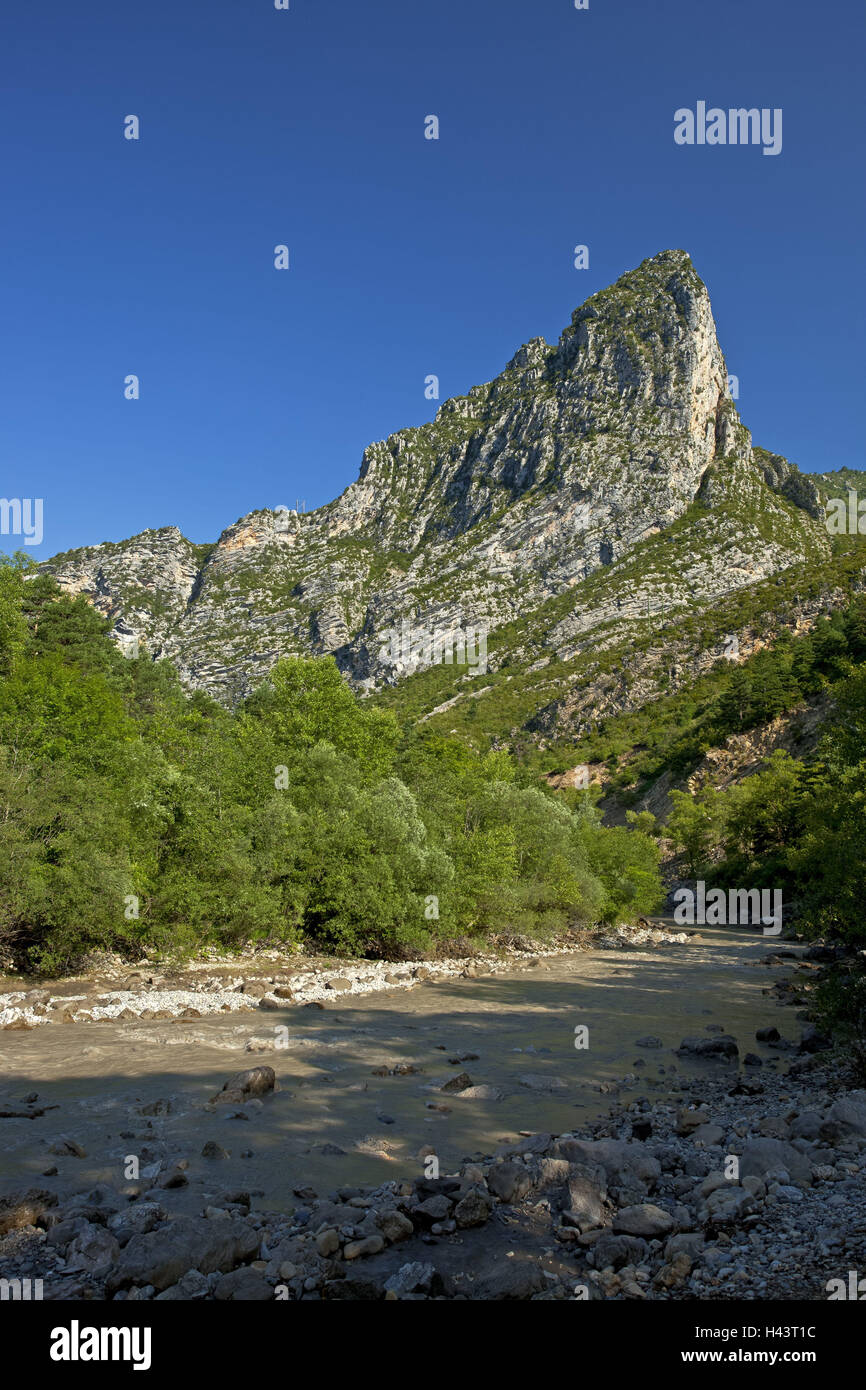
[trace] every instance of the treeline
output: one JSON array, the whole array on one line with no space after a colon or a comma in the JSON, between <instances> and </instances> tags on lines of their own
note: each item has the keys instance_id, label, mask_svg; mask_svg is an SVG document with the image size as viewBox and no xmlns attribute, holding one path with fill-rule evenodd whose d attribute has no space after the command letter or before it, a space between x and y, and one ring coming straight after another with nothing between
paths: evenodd
<instances>
[{"instance_id":1,"label":"treeline","mask_svg":"<svg viewBox=\"0 0 866 1390\"><path fill-rule=\"evenodd\" d=\"M674 807L667 824L668 833L684 854L689 872L723 886L780 887L787 902L796 908L796 925L803 930L858 945L866 944L866 908L864 902L866 847L866 665L862 665L834 688L834 712L815 758L805 763L780 750L771 755L763 769L722 791L708 785L694 794L672 791Z\"/></svg>"},{"instance_id":2,"label":"treeline","mask_svg":"<svg viewBox=\"0 0 866 1390\"><path fill-rule=\"evenodd\" d=\"M722 887L766 887L782 890L783 902L794 909L792 925L807 935L821 936L846 952L828 968L815 996L815 1016L843 1044L861 1080L866 1081L866 869L866 664L849 665L846 674L830 687L833 709L815 758L803 763L782 751L775 752L762 770L722 791L707 787L693 795L673 791L674 809L668 821L667 831L685 855L690 872Z\"/></svg>"},{"instance_id":3,"label":"treeline","mask_svg":"<svg viewBox=\"0 0 866 1390\"><path fill-rule=\"evenodd\" d=\"M575 924L632 918L657 906L661 897L656 843L639 829L604 829L588 799L573 808L521 772L504 752L478 753L459 741L427 734L354 697L331 659L281 660L264 685L235 712L227 711L202 693L187 694L169 663L124 659L108 636L108 625L83 599L67 597L19 555L0 566L0 948L30 969L62 972L96 947L137 955L145 948L184 955L206 945L229 947L255 940L313 943L325 951L390 956L436 951L495 933L543 934Z\"/></svg>"}]
</instances>

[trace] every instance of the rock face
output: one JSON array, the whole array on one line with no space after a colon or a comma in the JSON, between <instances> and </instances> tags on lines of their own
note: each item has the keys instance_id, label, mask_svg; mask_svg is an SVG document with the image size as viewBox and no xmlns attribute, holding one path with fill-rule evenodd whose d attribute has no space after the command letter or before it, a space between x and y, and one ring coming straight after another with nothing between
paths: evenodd
<instances>
[{"instance_id":1,"label":"rock face","mask_svg":"<svg viewBox=\"0 0 866 1390\"><path fill-rule=\"evenodd\" d=\"M555 346L535 338L518 351L496 380L443 403L434 422L397 433L365 450L358 480L331 504L303 516L283 509L255 511L224 531L215 546L193 546L171 527L56 557L45 566L68 592L83 594L113 622L117 641L132 651L137 638L151 655L171 658L187 684L231 703L255 688L280 656L332 653L351 683L367 692L398 681L414 670L453 654L455 675L464 656L459 639L467 627L495 634L520 622L532 637L497 637L488 667L540 668L622 640L632 626L707 603L830 550L815 484L780 457L753 448L731 397L707 291L684 251L666 250L581 305ZM470 645L465 677L484 672L483 654Z\"/></svg>"}]
</instances>

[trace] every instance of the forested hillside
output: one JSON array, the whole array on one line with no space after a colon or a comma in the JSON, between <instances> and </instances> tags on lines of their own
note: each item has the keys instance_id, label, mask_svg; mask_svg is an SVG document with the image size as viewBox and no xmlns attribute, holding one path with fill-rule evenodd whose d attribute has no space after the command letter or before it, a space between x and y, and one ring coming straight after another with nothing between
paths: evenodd
<instances>
[{"instance_id":1,"label":"forested hillside","mask_svg":"<svg viewBox=\"0 0 866 1390\"><path fill-rule=\"evenodd\" d=\"M257 940L308 944L345 953L400 954L438 949L462 937L553 931L575 923L631 918L656 906L661 896L656 842L638 829L605 829L589 798L571 807L507 755L416 729L356 698L331 659L283 659L256 693L232 713L201 692L186 693L169 663L124 658L107 636L108 625L85 600L61 594L51 577L35 574L24 556L0 567L0 928L3 952L29 968L60 972L97 946L138 955L146 948L182 954L207 945L229 946Z\"/></svg>"}]
</instances>

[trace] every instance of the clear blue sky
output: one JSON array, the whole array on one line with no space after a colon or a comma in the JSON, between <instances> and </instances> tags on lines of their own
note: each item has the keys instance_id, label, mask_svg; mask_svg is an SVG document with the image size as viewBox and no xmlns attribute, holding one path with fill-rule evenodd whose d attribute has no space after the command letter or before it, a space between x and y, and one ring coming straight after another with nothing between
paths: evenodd
<instances>
[{"instance_id":1,"label":"clear blue sky","mask_svg":"<svg viewBox=\"0 0 866 1390\"><path fill-rule=\"evenodd\" d=\"M863 24L860 0L726 0L593 0L580 12L567 0L293 0L285 13L268 0L16 0L3 14L0 104L4 148L0 378L0 496L44 497L45 539L36 557L170 523L202 542L256 506L326 503L355 478L364 446L394 430L432 418L438 403L424 400L424 377L439 374L442 399L494 376L522 342L538 334L555 341L577 303L647 257L667 247L685 247L709 287L729 368L740 380L740 410L756 441L812 470L863 465ZM783 153L769 158L759 148L675 146L673 112L696 104L783 108ZM273 269L275 244L290 246L291 270ZM141 400L123 400L123 378L140 376ZM573 269L572 247L590 246L590 270ZM140 116L141 140L123 139L123 118ZM440 117L440 141L424 140L425 115Z\"/></svg>"}]
</instances>

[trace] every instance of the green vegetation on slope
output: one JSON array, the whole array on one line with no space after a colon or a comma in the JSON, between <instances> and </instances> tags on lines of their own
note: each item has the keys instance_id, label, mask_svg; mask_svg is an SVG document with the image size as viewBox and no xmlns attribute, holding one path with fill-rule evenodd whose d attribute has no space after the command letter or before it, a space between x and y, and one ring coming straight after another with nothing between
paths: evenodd
<instances>
[{"instance_id":1,"label":"green vegetation on slope","mask_svg":"<svg viewBox=\"0 0 866 1390\"><path fill-rule=\"evenodd\" d=\"M625 594L636 591L647 575L639 555L661 546L660 537L644 544L614 576L601 569L576 590L557 595L527 617L496 628L488 637L489 672L481 676L442 664L418 672L372 697L376 704L392 711L402 720L428 719L427 728L465 738L479 749L501 739L524 749L541 771L561 771L574 762L603 759L643 743L648 730L660 723L680 722L679 706L704 699L705 689L701 679L680 694L663 699L670 682L668 668L678 645L685 654L720 650L727 635L747 629L771 633L795 619L802 606L838 590L852 594L863 583L866 543L858 537L837 537L833 557L797 564L753 585L734 590L711 604L632 620L604 647L605 632L594 627L591 644L566 661L553 656L544 641L551 628L576 608L589 609L598 602L601 585L617 584ZM596 712L591 718L599 737L587 741L555 731L545 738L546 751L539 755L525 731L535 725L539 708L567 699L593 683L606 683L621 696L614 703L620 708L626 701L631 674L645 658L651 663L659 703L622 714ZM709 686L727 681L730 667L724 661ZM459 695L458 703L429 718L431 710ZM666 547L675 549L678 530L673 526ZM683 543L690 533L683 522ZM527 669L543 659L540 669Z\"/></svg>"},{"instance_id":2,"label":"green vegetation on slope","mask_svg":"<svg viewBox=\"0 0 866 1390\"><path fill-rule=\"evenodd\" d=\"M206 945L231 946L255 939L348 952L393 955L444 949L460 938L480 939L493 932L545 933L574 923L627 918L652 909L660 897L657 847L641 830L606 830L587 799L577 807L518 778L512 759L425 731L402 731L392 714L355 699L331 659L284 660L243 707L231 713L200 693L186 695L168 663L123 659L107 636L108 626L84 600L61 596L49 576L34 576L25 556L0 566L0 850L5 868L0 890L0 945L29 967L54 972L71 966L91 949L188 953Z\"/></svg>"},{"instance_id":3,"label":"green vegetation on slope","mask_svg":"<svg viewBox=\"0 0 866 1390\"><path fill-rule=\"evenodd\" d=\"M575 761L606 763L612 774L611 787L631 801L644 794L658 777L668 772L679 779L691 772L709 749L721 745L729 735L746 732L798 707L802 702L832 689L866 658L866 597L861 595L826 618L820 618L811 632L798 634L782 629L771 646L761 649L739 665L720 658L707 673L680 692L603 721L571 751ZM564 771L562 758L550 752L537 760L543 764L554 762L553 770Z\"/></svg>"}]
</instances>

